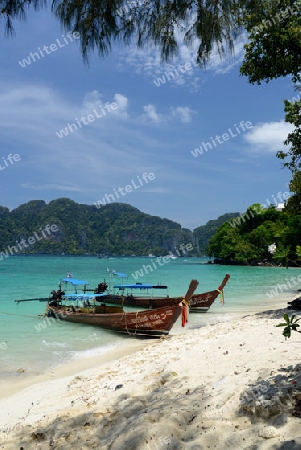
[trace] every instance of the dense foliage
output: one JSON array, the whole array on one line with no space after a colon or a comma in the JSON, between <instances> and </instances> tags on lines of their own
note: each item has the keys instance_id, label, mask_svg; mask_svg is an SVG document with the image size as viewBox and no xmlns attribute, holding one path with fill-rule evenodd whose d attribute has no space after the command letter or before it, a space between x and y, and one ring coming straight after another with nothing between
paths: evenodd
<instances>
[{"instance_id":1,"label":"dense foliage","mask_svg":"<svg viewBox=\"0 0 301 450\"><path fill-rule=\"evenodd\" d=\"M78 0L0 0L0 18L4 20L6 32L11 35L14 31L13 23L14 19L25 18L29 8L39 9L45 6L50 6L53 13L60 22L67 32L74 32L79 33L82 53L86 61L90 52L96 49L100 55L108 54L115 42L126 44L134 43L138 47L156 46L161 52L162 60L167 60L175 54L183 42L189 46L193 43L198 43L197 59L201 63L206 63L212 50L216 47L221 55L225 54L226 50L233 50L235 39L242 30L238 25L246 7L252 11L257 9L257 5L263 3L259 0L163 0L90 0L86 1Z\"/></svg>"},{"instance_id":2,"label":"dense foliage","mask_svg":"<svg viewBox=\"0 0 301 450\"><path fill-rule=\"evenodd\" d=\"M301 318L296 318L295 314L290 317L285 313L283 316L285 322L275 325L278 327L284 327L283 334L282 332L283 335L286 339L291 337L291 331L295 331L299 333L301 333L301 331L296 328L299 328L301 326L297 323L301 320Z\"/></svg>"},{"instance_id":3,"label":"dense foliage","mask_svg":"<svg viewBox=\"0 0 301 450\"><path fill-rule=\"evenodd\" d=\"M299 265L300 261L301 221L301 214L297 215L293 215L285 211L278 211L272 206L268 208L263 208L258 203L249 207L247 211L239 216L224 223L210 240L207 249L207 254L216 258L220 263L229 264L254 264L267 263L280 264L285 266L292 265ZM275 243L277 250L273 255L269 250L269 246Z\"/></svg>"},{"instance_id":4,"label":"dense foliage","mask_svg":"<svg viewBox=\"0 0 301 450\"><path fill-rule=\"evenodd\" d=\"M250 82L260 84L281 77L291 76L293 83L301 82L301 0L264 0L258 10L251 10L244 17L243 24L248 33L248 42L245 46L244 60L240 69L241 74L247 76ZM277 157L285 161L284 166L289 168L293 174L301 168L301 108L300 95L290 101L285 100L285 121L294 125L295 129L290 133L284 142L288 149L284 151L278 151ZM296 90L299 84L295 84Z\"/></svg>"},{"instance_id":5,"label":"dense foliage","mask_svg":"<svg viewBox=\"0 0 301 450\"><path fill-rule=\"evenodd\" d=\"M223 215L218 217L217 219L208 221L205 225L200 226L193 231L194 237L197 242L198 247L199 251L202 255L206 255L206 249L210 239L216 232L221 225L226 221L239 215L239 211L235 213L227 213Z\"/></svg>"},{"instance_id":6,"label":"dense foliage","mask_svg":"<svg viewBox=\"0 0 301 450\"><path fill-rule=\"evenodd\" d=\"M293 177L289 185L290 191L295 193L294 194L294 195L288 199L286 210L293 214L301 214L301 171L298 171L293 174Z\"/></svg>"},{"instance_id":7,"label":"dense foliage","mask_svg":"<svg viewBox=\"0 0 301 450\"><path fill-rule=\"evenodd\" d=\"M118 203L108 204L100 208L82 204L78 204L70 199L60 198L47 204L43 201L37 200L28 202L11 211L4 207L0 207L0 252L21 253L36 253L59 254L63 252L67 254L86 254L147 255L151 253L158 256L166 254L170 251L175 253L175 248L179 249L181 244L193 244L193 236L191 231L181 228L180 224L167 219L163 219L143 213L128 204ZM58 230L37 241L31 247L21 249L16 246L16 242L26 241L36 233L40 238L43 229L48 225L56 224ZM192 257L196 252L195 245L189 253ZM17 248L17 252L13 249L9 252L8 248L13 246Z\"/></svg>"},{"instance_id":8,"label":"dense foliage","mask_svg":"<svg viewBox=\"0 0 301 450\"><path fill-rule=\"evenodd\" d=\"M258 9L247 6L243 21L243 25L248 33L248 42L245 46L245 51L244 60L241 66L241 73L249 78L250 83L256 83L269 82L270 80L288 75L292 75L294 81L300 80L301 60L301 41L300 37L301 27L300 7L301 5L299 0L262 0Z\"/></svg>"},{"instance_id":9,"label":"dense foliage","mask_svg":"<svg viewBox=\"0 0 301 450\"><path fill-rule=\"evenodd\" d=\"M301 165L301 101L292 102L288 101L285 101L285 121L294 125L295 129L289 134L284 142L285 145L290 147L287 151L278 151L277 157L285 161L284 166L289 168L293 174L300 173ZM287 158L291 159L287 162Z\"/></svg>"}]
</instances>

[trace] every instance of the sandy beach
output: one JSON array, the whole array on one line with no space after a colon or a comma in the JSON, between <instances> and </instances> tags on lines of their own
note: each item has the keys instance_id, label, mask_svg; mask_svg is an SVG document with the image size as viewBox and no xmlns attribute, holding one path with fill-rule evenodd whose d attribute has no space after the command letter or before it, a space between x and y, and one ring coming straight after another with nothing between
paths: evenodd
<instances>
[{"instance_id":1,"label":"sandy beach","mask_svg":"<svg viewBox=\"0 0 301 450\"><path fill-rule=\"evenodd\" d=\"M152 450L174 449L193 450L201 449L292 450L301 448L301 420L296 413L296 393L301 391L301 366L300 361L301 337L299 333L292 333L292 337L286 341L282 334L282 329L274 326L282 321L284 310L271 310L242 317L236 317L226 322L210 325L145 343L133 353L125 356L115 355L115 359L98 365L95 359L93 368L82 370L78 361L78 373L71 375L63 372L51 379L46 379L0 400L0 448L7 450L53 449Z\"/></svg>"}]
</instances>

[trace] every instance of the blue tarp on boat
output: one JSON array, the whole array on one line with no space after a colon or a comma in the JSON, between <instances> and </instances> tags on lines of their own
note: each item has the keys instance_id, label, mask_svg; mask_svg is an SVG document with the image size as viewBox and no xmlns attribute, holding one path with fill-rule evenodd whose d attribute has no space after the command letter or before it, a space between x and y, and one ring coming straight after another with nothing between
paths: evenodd
<instances>
[{"instance_id":1,"label":"blue tarp on boat","mask_svg":"<svg viewBox=\"0 0 301 450\"><path fill-rule=\"evenodd\" d=\"M127 274L125 274L118 272L117 272L114 271L110 273L114 276L117 276L121 278L127 278Z\"/></svg>"},{"instance_id":2,"label":"blue tarp on boat","mask_svg":"<svg viewBox=\"0 0 301 450\"><path fill-rule=\"evenodd\" d=\"M89 283L85 281L81 280L78 280L71 277L69 277L61 279L61 281L70 283L74 285L88 285Z\"/></svg>"},{"instance_id":3,"label":"blue tarp on boat","mask_svg":"<svg viewBox=\"0 0 301 450\"><path fill-rule=\"evenodd\" d=\"M123 288L132 289L167 289L167 286L160 285L144 284L123 284L119 285L115 285L114 288L125 289Z\"/></svg>"},{"instance_id":4,"label":"blue tarp on boat","mask_svg":"<svg viewBox=\"0 0 301 450\"><path fill-rule=\"evenodd\" d=\"M63 296L65 297L63 298L68 299L87 299L92 298L105 296L107 294L68 294Z\"/></svg>"}]
</instances>

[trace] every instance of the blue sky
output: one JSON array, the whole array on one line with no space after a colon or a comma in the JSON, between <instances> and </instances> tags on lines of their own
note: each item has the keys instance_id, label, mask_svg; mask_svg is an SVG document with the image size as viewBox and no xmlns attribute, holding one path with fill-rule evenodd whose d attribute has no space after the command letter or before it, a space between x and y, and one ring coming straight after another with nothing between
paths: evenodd
<instances>
[{"instance_id":1,"label":"blue sky","mask_svg":"<svg viewBox=\"0 0 301 450\"><path fill-rule=\"evenodd\" d=\"M152 48L138 50L134 47L115 47L108 57L91 56L89 68L84 65L77 40L70 41L58 22L48 11L29 14L25 22L15 22L16 37L2 39L0 115L0 165L1 205L12 209L30 200L42 199L47 202L60 197L68 197L79 203L94 204L103 199L111 203L119 192L120 200L136 207L146 213L174 220L186 228L193 229L227 212L243 212L253 203L266 203L266 198L272 203L278 192L287 192L291 173L282 167L276 156L290 128L284 121L283 100L297 95L289 79L276 80L262 86L251 86L245 77L238 75L243 53L243 39L237 42L235 56L222 61L214 54L208 68L204 71L194 66L194 52L181 45L179 56L171 64L162 66L158 50ZM212 147L195 157L192 153L204 143L211 142ZM45 46L48 52L35 61L29 56ZM166 71L171 79L158 86ZM9 154L20 156L19 162L8 158ZM68 135L58 136L62 129L67 129ZM239 123L252 122L248 129ZM31 64L20 64L26 57ZM107 113L99 118L102 109Z\"/></svg>"}]
</instances>

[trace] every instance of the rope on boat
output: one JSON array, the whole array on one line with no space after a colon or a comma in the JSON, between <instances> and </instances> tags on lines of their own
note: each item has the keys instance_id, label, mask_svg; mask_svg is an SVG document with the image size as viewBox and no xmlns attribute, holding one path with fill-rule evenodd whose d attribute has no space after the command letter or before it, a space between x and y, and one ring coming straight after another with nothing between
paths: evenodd
<instances>
[{"instance_id":1,"label":"rope on boat","mask_svg":"<svg viewBox=\"0 0 301 450\"><path fill-rule=\"evenodd\" d=\"M217 289L217 290L220 295L220 301L223 306L224 304L224 294L222 290Z\"/></svg>"},{"instance_id":2,"label":"rope on boat","mask_svg":"<svg viewBox=\"0 0 301 450\"><path fill-rule=\"evenodd\" d=\"M186 300L184 296L183 298L182 303L182 327L186 327L185 326L188 321L189 309L189 304Z\"/></svg>"},{"instance_id":3,"label":"rope on boat","mask_svg":"<svg viewBox=\"0 0 301 450\"><path fill-rule=\"evenodd\" d=\"M126 298L123 296L121 296L121 301L122 307L124 307L124 303Z\"/></svg>"},{"instance_id":4,"label":"rope on boat","mask_svg":"<svg viewBox=\"0 0 301 450\"><path fill-rule=\"evenodd\" d=\"M41 319L49 316L48 315L48 314L50 310L49 308L49 304L48 304L44 313L45 314L43 314L39 316Z\"/></svg>"},{"instance_id":5,"label":"rope on boat","mask_svg":"<svg viewBox=\"0 0 301 450\"><path fill-rule=\"evenodd\" d=\"M127 333L131 336L135 336L137 333L137 320L139 312L138 310L136 313L136 329L134 333L131 333L128 329L126 321L126 314L124 311L125 322L125 326Z\"/></svg>"},{"instance_id":6,"label":"rope on boat","mask_svg":"<svg viewBox=\"0 0 301 450\"><path fill-rule=\"evenodd\" d=\"M39 318L39 316L34 316L24 315L12 313L1 311L0 310L0 314L3 314L17 316L21 317L34 318Z\"/></svg>"}]
</instances>

